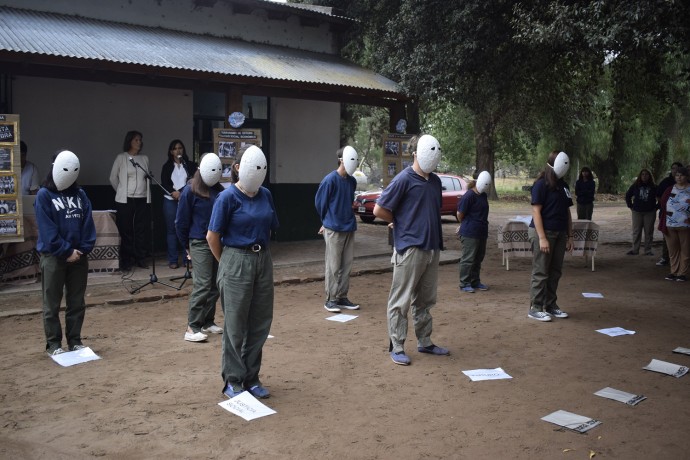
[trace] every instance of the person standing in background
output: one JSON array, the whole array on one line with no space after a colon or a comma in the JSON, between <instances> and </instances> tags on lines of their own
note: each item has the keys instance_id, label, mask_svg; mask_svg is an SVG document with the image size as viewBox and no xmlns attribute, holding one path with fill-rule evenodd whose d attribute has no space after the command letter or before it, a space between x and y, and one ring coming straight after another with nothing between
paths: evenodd
<instances>
[{"instance_id":1,"label":"person standing in background","mask_svg":"<svg viewBox=\"0 0 690 460\"><path fill-rule=\"evenodd\" d=\"M490 288L481 282L480 276L481 266L485 256L488 236L488 224L489 206L487 194L492 182L490 172L484 171L479 174L476 181L471 181L468 185L468 190L461 198L457 208L457 218L460 223L459 234L462 245L462 254L459 265L460 292L473 293L477 290L485 291Z\"/></svg>"},{"instance_id":2,"label":"person standing in background","mask_svg":"<svg viewBox=\"0 0 690 460\"><path fill-rule=\"evenodd\" d=\"M683 282L687 281L687 276L690 269L690 200L689 173L688 168L680 166L676 168L675 177L676 183L665 191L662 197L660 205L664 219L664 225L660 225L660 230L666 235L670 258L671 273L665 277L666 280Z\"/></svg>"},{"instance_id":3,"label":"person standing in background","mask_svg":"<svg viewBox=\"0 0 690 460\"><path fill-rule=\"evenodd\" d=\"M679 162L672 163L670 174L659 183L656 191L657 201L660 202L662 197L667 189L675 184L675 175L677 168L684 166ZM662 255L655 265L659 266L665 266L669 265L670 256L666 240L666 234L662 233L663 237L662 244ZM662 215L662 211L660 208L659 213L659 225L662 225L662 219L666 219Z\"/></svg>"},{"instance_id":4,"label":"person standing in background","mask_svg":"<svg viewBox=\"0 0 690 460\"><path fill-rule=\"evenodd\" d=\"M20 141L20 153L21 175L21 195L34 195L37 193L40 186L39 172L37 166L33 163L27 160L28 150L28 146L24 141Z\"/></svg>"},{"instance_id":5,"label":"person standing in background","mask_svg":"<svg viewBox=\"0 0 690 460\"><path fill-rule=\"evenodd\" d=\"M177 236L182 243L194 266L193 277L193 288L189 298L188 325L183 339L190 342L201 342L207 339L207 333L221 334L224 330L215 324L216 305L219 295L216 281L218 269L218 264L209 247L206 237L212 209L217 197L223 190L220 180L222 171L221 161L215 153L206 153L201 160L199 168L195 173L189 186L184 188L180 197L175 220L176 224Z\"/></svg>"},{"instance_id":6,"label":"person standing in background","mask_svg":"<svg viewBox=\"0 0 690 460\"><path fill-rule=\"evenodd\" d=\"M635 181L630 187L626 193L625 198L627 206L632 210L632 248L626 255L635 255L639 254L642 232L644 228L645 236L645 255L649 256L653 255L652 249L653 235L657 209L656 188L651 172L647 169L643 168Z\"/></svg>"},{"instance_id":7,"label":"person standing in background","mask_svg":"<svg viewBox=\"0 0 690 460\"><path fill-rule=\"evenodd\" d=\"M557 305L557 288L561 277L565 252L573 250L573 240L572 217L569 209L573 204L568 185L563 179L570 166L568 154L555 150L550 153L545 168L536 179L531 191L532 219L528 231L533 257L528 318L548 323L553 317L566 319L569 315Z\"/></svg>"},{"instance_id":8,"label":"person standing in background","mask_svg":"<svg viewBox=\"0 0 690 460\"><path fill-rule=\"evenodd\" d=\"M69 351L74 351L84 348L81 338L81 333L86 307L84 298L88 279L88 255L93 249L96 239L96 230L92 215L91 203L83 190L76 183L80 165L79 160L75 154L69 151L62 151L53 156L53 166L38 193L34 205L38 230L36 249L41 256L40 261L43 302L43 320L46 339L46 352L50 357L63 353L62 342L63 337L59 314L63 293L66 301L65 322L65 334Z\"/></svg>"},{"instance_id":9,"label":"person standing in background","mask_svg":"<svg viewBox=\"0 0 690 460\"><path fill-rule=\"evenodd\" d=\"M595 199L595 192L596 186L591 169L587 167L583 167L580 172L579 177L576 182L575 186L575 190L577 206L577 219L582 220L592 220L593 208L593 203Z\"/></svg>"},{"instance_id":10,"label":"person standing in background","mask_svg":"<svg viewBox=\"0 0 690 460\"><path fill-rule=\"evenodd\" d=\"M135 263L139 268L148 268L146 260L150 255L150 237L149 233L151 217L150 206L150 192L146 174L149 170L149 160L147 156L141 153L143 146L143 135L137 131L128 131L125 137L123 147L123 152L117 155L113 164L109 178L111 185L115 191L116 224L121 238L120 249L120 271L129 271ZM138 167L133 163L139 164L143 170Z\"/></svg>"},{"instance_id":11,"label":"person standing in background","mask_svg":"<svg viewBox=\"0 0 690 460\"><path fill-rule=\"evenodd\" d=\"M432 318L429 311L437 302L438 270L440 252L443 248L441 215L442 189L440 177L433 173L441 159L441 148L437 139L429 135L413 136L408 147L413 156L413 164L397 174L383 192L374 208L374 215L392 225L394 242L393 262L393 278L388 300L387 321L390 344L390 357L395 364L408 365L412 362L404 350L408 327L408 315L411 307L418 352L436 355L449 355L449 350L434 344L431 339L432 329Z\"/></svg>"},{"instance_id":12,"label":"person standing in background","mask_svg":"<svg viewBox=\"0 0 690 460\"><path fill-rule=\"evenodd\" d=\"M326 300L324 307L327 311L339 313L342 309L355 310L359 309L359 305L350 301L347 296L349 288L350 275L354 254L354 243L357 226L352 206L353 199L357 183L353 175L358 165L358 156L354 148L347 146L337 151L338 165L337 169L328 174L321 182L315 196L315 205L322 224L318 233L324 236L326 249L325 254L325 280Z\"/></svg>"},{"instance_id":13,"label":"person standing in background","mask_svg":"<svg viewBox=\"0 0 690 460\"><path fill-rule=\"evenodd\" d=\"M175 227L175 220L180 196L189 179L193 177L197 167L194 162L189 161L184 144L178 139L174 139L169 145L167 156L167 161L163 164L161 174L161 186L171 194L163 196L163 214L166 227L166 243L169 268L176 270L179 266L179 257L186 258L184 248L178 239Z\"/></svg>"}]
</instances>

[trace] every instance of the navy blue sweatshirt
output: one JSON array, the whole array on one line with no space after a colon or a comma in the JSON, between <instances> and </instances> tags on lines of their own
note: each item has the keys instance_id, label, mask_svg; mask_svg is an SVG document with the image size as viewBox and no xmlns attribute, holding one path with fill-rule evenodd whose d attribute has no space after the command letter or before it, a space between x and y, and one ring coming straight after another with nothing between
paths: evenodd
<instances>
[{"instance_id":1,"label":"navy blue sweatshirt","mask_svg":"<svg viewBox=\"0 0 690 460\"><path fill-rule=\"evenodd\" d=\"M639 212L648 212L657 210L656 188L650 184L651 185L638 185L634 182L626 193L625 197L627 206L634 211Z\"/></svg>"},{"instance_id":2,"label":"navy blue sweatshirt","mask_svg":"<svg viewBox=\"0 0 690 460\"><path fill-rule=\"evenodd\" d=\"M96 230L92 215L92 209L90 201L83 190L78 187L71 187L60 192L53 192L43 186L38 192L34 205L38 229L38 236L36 249L39 253L52 255L62 259L67 259L75 249L85 255L91 252L95 244L96 238Z\"/></svg>"},{"instance_id":3,"label":"navy blue sweatshirt","mask_svg":"<svg viewBox=\"0 0 690 460\"><path fill-rule=\"evenodd\" d=\"M179 240L187 250L189 247L189 239L205 239L213 207L219 192L212 187L209 191L209 198L204 198L192 193L191 186L185 187L184 188L180 197L177 210L176 221L176 232Z\"/></svg>"}]
</instances>

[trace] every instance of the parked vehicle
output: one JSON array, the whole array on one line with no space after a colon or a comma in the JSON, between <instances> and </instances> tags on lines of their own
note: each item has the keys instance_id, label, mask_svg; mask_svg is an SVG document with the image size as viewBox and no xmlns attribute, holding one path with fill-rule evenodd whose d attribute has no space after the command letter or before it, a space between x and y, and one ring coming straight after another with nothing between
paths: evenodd
<instances>
[{"instance_id":1,"label":"parked vehicle","mask_svg":"<svg viewBox=\"0 0 690 460\"><path fill-rule=\"evenodd\" d=\"M463 177L443 174L438 174L442 184L442 202L441 215L448 215L456 217L457 207L459 200L467 192L467 182ZM373 214L374 206L382 191L374 191L361 193L356 196L353 205L354 212L359 216L362 222L369 223L373 222L375 218Z\"/></svg>"}]
</instances>

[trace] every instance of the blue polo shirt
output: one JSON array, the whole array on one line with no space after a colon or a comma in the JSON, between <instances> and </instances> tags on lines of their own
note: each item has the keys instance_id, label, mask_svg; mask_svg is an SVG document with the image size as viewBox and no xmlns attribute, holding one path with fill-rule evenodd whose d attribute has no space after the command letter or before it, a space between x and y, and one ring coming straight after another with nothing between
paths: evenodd
<instances>
[{"instance_id":1,"label":"blue polo shirt","mask_svg":"<svg viewBox=\"0 0 690 460\"><path fill-rule=\"evenodd\" d=\"M205 239L208 228L213 206L220 192L214 188L209 189L209 198L201 197L191 192L191 186L185 186L181 194L178 205L175 223L176 231L178 238L185 248L189 248L189 239Z\"/></svg>"},{"instance_id":2,"label":"blue polo shirt","mask_svg":"<svg viewBox=\"0 0 690 460\"><path fill-rule=\"evenodd\" d=\"M398 173L382 193L377 202L379 206L393 213L393 226L394 246L397 252L402 254L408 247L417 247L423 250L432 250L443 249L442 229L440 212L442 197L442 189L441 182L436 174L430 172L428 181L416 173L411 166Z\"/></svg>"},{"instance_id":3,"label":"blue polo shirt","mask_svg":"<svg viewBox=\"0 0 690 460\"><path fill-rule=\"evenodd\" d=\"M324 227L337 232L352 232L356 230L357 226L352 206L355 191L357 183L355 178L348 175L345 177L340 176L336 170L328 174L321 182L315 196L315 206Z\"/></svg>"},{"instance_id":4,"label":"blue polo shirt","mask_svg":"<svg viewBox=\"0 0 690 460\"><path fill-rule=\"evenodd\" d=\"M222 245L234 247L246 247L258 243L264 247L268 247L272 230L276 230L279 225L271 193L266 187L260 187L255 197L248 197L235 186L230 186L218 195L211 214L208 230L221 234Z\"/></svg>"},{"instance_id":5,"label":"blue polo shirt","mask_svg":"<svg viewBox=\"0 0 690 460\"><path fill-rule=\"evenodd\" d=\"M544 230L553 231L567 231L568 227L569 207L573 206L572 198L567 183L560 179L555 190L550 190L544 178L540 178L534 183L531 194L531 205L542 205L541 213ZM534 228L534 222L532 219L530 227Z\"/></svg>"},{"instance_id":6,"label":"blue polo shirt","mask_svg":"<svg viewBox=\"0 0 690 460\"><path fill-rule=\"evenodd\" d=\"M489 205L486 193L477 194L473 190L469 190L463 196L458 204L457 211L463 213L464 217L461 224L460 235L469 238L484 239L488 239L488 223Z\"/></svg>"}]
</instances>

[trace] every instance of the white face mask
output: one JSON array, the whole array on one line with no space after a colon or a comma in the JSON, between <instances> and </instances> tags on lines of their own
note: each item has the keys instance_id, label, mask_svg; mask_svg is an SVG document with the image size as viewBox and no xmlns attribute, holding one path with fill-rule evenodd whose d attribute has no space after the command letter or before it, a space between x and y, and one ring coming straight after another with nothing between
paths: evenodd
<instances>
[{"instance_id":1,"label":"white face mask","mask_svg":"<svg viewBox=\"0 0 690 460\"><path fill-rule=\"evenodd\" d=\"M358 164L358 155L355 149L350 146L346 146L343 151L342 156L342 161L348 175L352 176L357 168Z\"/></svg>"},{"instance_id":2,"label":"white face mask","mask_svg":"<svg viewBox=\"0 0 690 460\"><path fill-rule=\"evenodd\" d=\"M217 184L220 180L222 172L222 164L220 158L214 153L206 153L202 158L199 167L200 174L203 181L208 187L212 187Z\"/></svg>"},{"instance_id":3,"label":"white face mask","mask_svg":"<svg viewBox=\"0 0 690 460\"><path fill-rule=\"evenodd\" d=\"M264 154L260 148L256 146L251 146L246 150L242 156L239 167L239 180L243 188L250 193L256 193L262 184L266 176L267 170L267 162Z\"/></svg>"},{"instance_id":4,"label":"white face mask","mask_svg":"<svg viewBox=\"0 0 690 460\"><path fill-rule=\"evenodd\" d=\"M54 161L52 170L53 180L58 191L64 190L70 187L76 180L79 173L80 163L78 158L72 151L62 151L57 156Z\"/></svg>"},{"instance_id":5,"label":"white face mask","mask_svg":"<svg viewBox=\"0 0 690 460\"><path fill-rule=\"evenodd\" d=\"M477 178L476 187L479 193L485 193L489 191L492 181L491 174L487 171L482 171Z\"/></svg>"},{"instance_id":6,"label":"white face mask","mask_svg":"<svg viewBox=\"0 0 690 460\"><path fill-rule=\"evenodd\" d=\"M441 148L437 139L430 135L423 135L418 141L416 155L419 166L426 174L433 172L437 167L441 158Z\"/></svg>"},{"instance_id":7,"label":"white face mask","mask_svg":"<svg viewBox=\"0 0 690 460\"><path fill-rule=\"evenodd\" d=\"M560 152L554 161L554 165L553 167L554 171L559 179L564 177L568 170L570 166L569 157L565 152Z\"/></svg>"}]
</instances>

